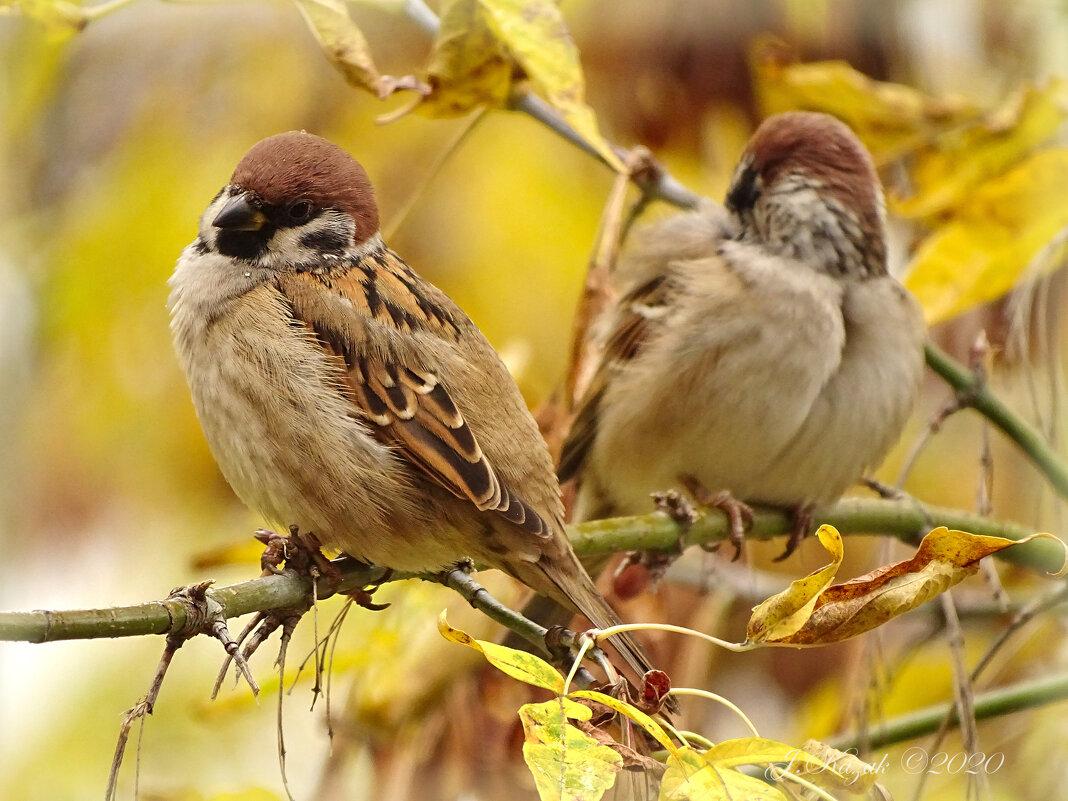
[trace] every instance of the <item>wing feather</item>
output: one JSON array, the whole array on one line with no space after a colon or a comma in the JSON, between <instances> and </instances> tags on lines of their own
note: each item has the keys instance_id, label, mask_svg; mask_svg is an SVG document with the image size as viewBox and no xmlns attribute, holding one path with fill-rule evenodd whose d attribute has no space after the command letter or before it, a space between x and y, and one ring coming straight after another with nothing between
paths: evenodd
<instances>
[{"instance_id":1,"label":"wing feather","mask_svg":"<svg viewBox=\"0 0 1068 801\"><path fill-rule=\"evenodd\" d=\"M371 346L371 327L397 328L391 317L360 314L367 306L367 283L375 273L356 264L344 275L323 276L310 273L281 276L278 287L290 302L295 324L303 324L327 353L339 361L339 380L356 413L373 424L372 433L402 456L421 474L459 498L468 500L480 510L495 512L531 534L550 538L549 526L533 508L501 483L498 475L483 452L464 415L440 377L412 353L397 353L396 343L410 340L377 336L376 341L393 340L394 349ZM455 326L450 330L441 324L442 318L423 311L434 306L417 295L422 281L388 250L384 262L391 269L405 271L402 279L385 282L374 290L380 296L386 286L393 292L388 301L409 311L407 325L455 341ZM406 299L401 291L412 294Z\"/></svg>"}]
</instances>

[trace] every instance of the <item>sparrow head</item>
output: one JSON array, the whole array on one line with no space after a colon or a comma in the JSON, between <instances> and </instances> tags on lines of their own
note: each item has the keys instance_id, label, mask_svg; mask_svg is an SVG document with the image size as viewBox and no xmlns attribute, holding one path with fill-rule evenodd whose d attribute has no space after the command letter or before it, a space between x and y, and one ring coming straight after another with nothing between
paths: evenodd
<instances>
[{"instance_id":1,"label":"sparrow head","mask_svg":"<svg viewBox=\"0 0 1068 801\"><path fill-rule=\"evenodd\" d=\"M727 209L738 219L743 233L740 238L756 241L773 250L833 275L862 277L886 274L885 211L881 186L870 155L854 133L845 124L826 114L809 112L789 112L769 117L753 134L734 173L726 200Z\"/></svg>"},{"instance_id":2,"label":"sparrow head","mask_svg":"<svg viewBox=\"0 0 1068 801\"><path fill-rule=\"evenodd\" d=\"M376 237L380 223L373 189L363 167L340 147L318 136L294 130L267 138L254 145L238 164L228 185L217 195L202 217L200 236L206 247L223 255L255 265L275 269L309 269L335 259Z\"/></svg>"}]
</instances>

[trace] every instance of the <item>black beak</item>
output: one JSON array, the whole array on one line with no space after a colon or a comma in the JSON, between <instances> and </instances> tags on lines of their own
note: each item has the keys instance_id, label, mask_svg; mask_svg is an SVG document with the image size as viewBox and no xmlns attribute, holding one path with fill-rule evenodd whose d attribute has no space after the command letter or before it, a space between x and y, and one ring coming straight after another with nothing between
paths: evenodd
<instances>
[{"instance_id":1,"label":"black beak","mask_svg":"<svg viewBox=\"0 0 1068 801\"><path fill-rule=\"evenodd\" d=\"M236 231L260 231L267 222L267 217L260 208L251 201L246 193L241 193L231 198L225 205L213 221L212 225L217 228Z\"/></svg>"}]
</instances>

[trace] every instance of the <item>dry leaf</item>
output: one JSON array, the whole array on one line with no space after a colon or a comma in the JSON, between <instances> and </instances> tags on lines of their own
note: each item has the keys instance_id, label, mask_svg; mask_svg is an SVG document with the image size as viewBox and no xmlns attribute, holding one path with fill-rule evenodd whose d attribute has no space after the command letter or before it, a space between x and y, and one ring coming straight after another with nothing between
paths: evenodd
<instances>
[{"instance_id":1,"label":"dry leaf","mask_svg":"<svg viewBox=\"0 0 1068 801\"><path fill-rule=\"evenodd\" d=\"M975 535L940 527L928 533L911 559L885 566L845 583L827 586L841 562L841 536L832 526L822 526L820 539L832 554L832 564L794 583L786 590L755 607L748 626L748 641L771 645L814 646L845 640L872 629L922 604L976 572L979 560L1005 548L1020 545L1037 538L1058 539L1049 534L1036 534L1020 540Z\"/></svg>"},{"instance_id":2,"label":"dry leaf","mask_svg":"<svg viewBox=\"0 0 1068 801\"><path fill-rule=\"evenodd\" d=\"M463 115L479 106L502 107L510 95L513 64L487 22L485 10L477 0L450 0L442 7L440 28L436 36L427 68L430 93L417 108L421 113L434 117Z\"/></svg>"},{"instance_id":3,"label":"dry leaf","mask_svg":"<svg viewBox=\"0 0 1068 801\"><path fill-rule=\"evenodd\" d=\"M450 0L442 9L441 22L427 68L431 92L418 107L419 112L432 116L452 116L464 114L480 106L500 107L507 104L518 67L531 83L583 138L619 172L625 168L600 134L594 113L584 102L584 79L576 48L557 5L553 0Z\"/></svg>"},{"instance_id":4,"label":"dry leaf","mask_svg":"<svg viewBox=\"0 0 1068 801\"><path fill-rule=\"evenodd\" d=\"M577 49L571 37L558 6L554 0L479 0L488 13L487 20L496 35L515 59L535 87L564 117L571 126L617 171L623 172L624 166L600 134L594 113L584 102L584 78Z\"/></svg>"},{"instance_id":5,"label":"dry leaf","mask_svg":"<svg viewBox=\"0 0 1068 801\"><path fill-rule=\"evenodd\" d=\"M396 78L380 74L374 63L368 43L359 28L352 19L343 0L295 0L296 5L315 35L328 58L351 85L371 91L382 100L398 90L414 90L424 95L429 89L411 76Z\"/></svg>"}]
</instances>

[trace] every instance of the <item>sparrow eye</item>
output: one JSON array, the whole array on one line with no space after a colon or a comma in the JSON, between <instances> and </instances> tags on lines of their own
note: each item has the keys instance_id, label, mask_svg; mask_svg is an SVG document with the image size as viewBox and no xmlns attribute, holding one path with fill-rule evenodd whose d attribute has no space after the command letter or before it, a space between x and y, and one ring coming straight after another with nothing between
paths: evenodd
<instances>
[{"instance_id":1,"label":"sparrow eye","mask_svg":"<svg viewBox=\"0 0 1068 801\"><path fill-rule=\"evenodd\" d=\"M302 224L308 221L312 217L313 209L311 202L306 199L300 199L290 204L286 210L287 215L293 224Z\"/></svg>"}]
</instances>

